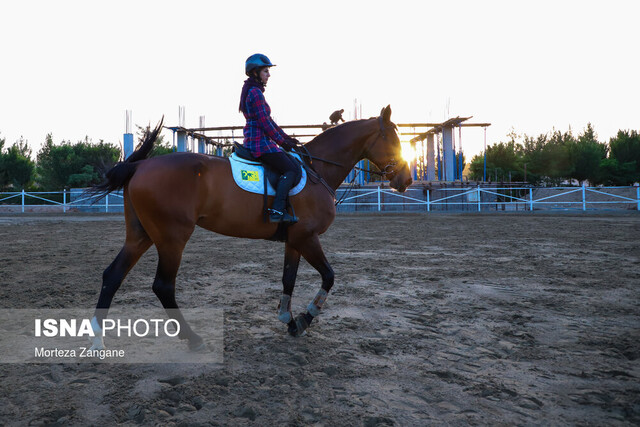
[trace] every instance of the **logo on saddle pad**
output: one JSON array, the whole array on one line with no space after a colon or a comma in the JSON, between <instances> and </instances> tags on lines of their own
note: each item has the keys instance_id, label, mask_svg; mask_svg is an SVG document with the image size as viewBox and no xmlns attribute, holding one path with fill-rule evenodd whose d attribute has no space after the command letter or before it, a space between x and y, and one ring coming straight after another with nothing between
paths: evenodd
<instances>
[{"instance_id":1,"label":"logo on saddle pad","mask_svg":"<svg viewBox=\"0 0 640 427\"><path fill-rule=\"evenodd\" d=\"M241 170L241 177L242 181L249 181L256 182L260 181L260 176L258 172L257 171L253 171Z\"/></svg>"},{"instance_id":2,"label":"logo on saddle pad","mask_svg":"<svg viewBox=\"0 0 640 427\"><path fill-rule=\"evenodd\" d=\"M258 194L264 194L264 169L261 163L249 161L239 157L234 152L229 159L235 183L243 190ZM305 186L307 179L306 171L302 167L302 177L300 181L289 193L291 196L299 193ZM267 194L272 196L275 195L275 190L269 182L267 185Z\"/></svg>"}]
</instances>

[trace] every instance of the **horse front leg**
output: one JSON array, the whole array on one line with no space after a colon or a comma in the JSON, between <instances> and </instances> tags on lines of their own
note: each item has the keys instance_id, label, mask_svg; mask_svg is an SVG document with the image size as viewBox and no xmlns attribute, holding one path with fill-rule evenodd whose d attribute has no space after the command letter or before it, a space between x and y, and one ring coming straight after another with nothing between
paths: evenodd
<instances>
[{"instance_id":1,"label":"horse front leg","mask_svg":"<svg viewBox=\"0 0 640 427\"><path fill-rule=\"evenodd\" d=\"M307 307L307 312L299 314L293 321L294 324L289 326L289 333L295 336L301 336L309 326L314 318L318 316L334 283L334 272L327 260L322 249L318 236L315 235L301 247L300 253L307 261L313 267L320 273L322 280L322 286L314 298Z\"/></svg>"},{"instance_id":2,"label":"horse front leg","mask_svg":"<svg viewBox=\"0 0 640 427\"><path fill-rule=\"evenodd\" d=\"M278 319L289 326L289 331L293 327L295 327L295 322L291 310L291 301L292 295L295 285L300 258L300 253L290 245L287 243L285 246L285 256L282 280L283 286L283 292L278 307Z\"/></svg>"}]
</instances>

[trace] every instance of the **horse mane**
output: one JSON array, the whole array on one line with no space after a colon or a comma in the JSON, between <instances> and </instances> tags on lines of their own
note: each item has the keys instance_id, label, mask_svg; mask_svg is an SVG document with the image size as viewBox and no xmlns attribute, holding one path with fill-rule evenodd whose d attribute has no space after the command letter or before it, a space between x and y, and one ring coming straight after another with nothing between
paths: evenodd
<instances>
[{"instance_id":1,"label":"horse mane","mask_svg":"<svg viewBox=\"0 0 640 427\"><path fill-rule=\"evenodd\" d=\"M369 120L371 119L359 119L346 122L328 129L316 136L310 141L306 144L324 144L326 140L330 140L338 138L341 134L350 130L353 125L358 124Z\"/></svg>"}]
</instances>

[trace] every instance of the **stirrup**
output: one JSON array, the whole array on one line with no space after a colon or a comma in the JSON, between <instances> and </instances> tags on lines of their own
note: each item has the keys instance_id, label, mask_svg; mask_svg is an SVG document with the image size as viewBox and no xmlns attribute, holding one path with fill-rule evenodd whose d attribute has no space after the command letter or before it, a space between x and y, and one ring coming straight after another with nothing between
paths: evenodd
<instances>
[{"instance_id":1,"label":"stirrup","mask_svg":"<svg viewBox=\"0 0 640 427\"><path fill-rule=\"evenodd\" d=\"M283 212L269 208L271 209L268 209L270 222L274 223L278 223L282 222L292 224L298 223L298 217L289 215L287 212Z\"/></svg>"}]
</instances>

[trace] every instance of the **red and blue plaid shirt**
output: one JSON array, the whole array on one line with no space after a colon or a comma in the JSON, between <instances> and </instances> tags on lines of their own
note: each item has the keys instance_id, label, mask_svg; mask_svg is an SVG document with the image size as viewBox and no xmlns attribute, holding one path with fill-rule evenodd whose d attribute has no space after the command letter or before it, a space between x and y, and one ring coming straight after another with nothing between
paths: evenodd
<instances>
[{"instance_id":1,"label":"red and blue plaid shirt","mask_svg":"<svg viewBox=\"0 0 640 427\"><path fill-rule=\"evenodd\" d=\"M246 111L244 115L246 119L246 124L243 130L244 138L244 146L250 150L255 157L259 157L264 154L281 151L277 145L285 141L288 137L284 131L274 122L270 115L271 111L261 90L255 86L249 89L246 101Z\"/></svg>"}]
</instances>

